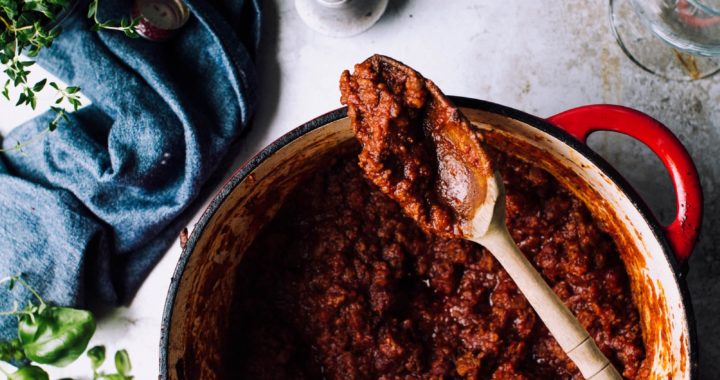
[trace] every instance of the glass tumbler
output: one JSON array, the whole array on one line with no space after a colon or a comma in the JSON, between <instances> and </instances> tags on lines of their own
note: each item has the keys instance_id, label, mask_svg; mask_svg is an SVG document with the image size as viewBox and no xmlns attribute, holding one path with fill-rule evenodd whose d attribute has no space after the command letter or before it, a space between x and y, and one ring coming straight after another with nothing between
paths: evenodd
<instances>
[{"instance_id":1,"label":"glass tumbler","mask_svg":"<svg viewBox=\"0 0 720 380\"><path fill-rule=\"evenodd\" d=\"M610 15L613 31L619 44L628 57L646 71L669 79L692 80L708 77L720 71L720 0L610 0Z\"/></svg>"}]
</instances>

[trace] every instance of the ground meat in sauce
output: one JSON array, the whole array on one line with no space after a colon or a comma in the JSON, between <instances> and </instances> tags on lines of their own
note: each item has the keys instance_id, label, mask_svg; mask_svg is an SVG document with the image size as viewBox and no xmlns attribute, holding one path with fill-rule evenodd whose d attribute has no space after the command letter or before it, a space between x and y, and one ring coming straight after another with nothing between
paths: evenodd
<instances>
[{"instance_id":1,"label":"ground meat in sauce","mask_svg":"<svg viewBox=\"0 0 720 380\"><path fill-rule=\"evenodd\" d=\"M578 371L556 343L506 273L485 248L469 242L427 235L403 214L399 206L364 178L353 151L340 156L297 188L276 217L252 244L237 275L238 283L232 318L235 347L228 361L234 378L258 379L582 379ZM498 151L489 150L506 184L507 223L514 240L625 378L647 378L638 312L631 298L627 275L613 241L593 220L587 209L546 172Z\"/></svg>"},{"instance_id":2,"label":"ground meat in sauce","mask_svg":"<svg viewBox=\"0 0 720 380\"><path fill-rule=\"evenodd\" d=\"M388 57L375 55L355 66L354 73L343 72L340 79L341 103L348 105L348 117L362 149L358 157L359 163L369 180L401 205L406 214L412 217L422 229L447 238L462 236L462 222L471 219L476 207L485 200L485 181L493 174L492 165L481 146L481 136L474 132L466 118L453 106L436 85L411 68ZM438 171L440 165L445 169Z\"/></svg>"}]
</instances>

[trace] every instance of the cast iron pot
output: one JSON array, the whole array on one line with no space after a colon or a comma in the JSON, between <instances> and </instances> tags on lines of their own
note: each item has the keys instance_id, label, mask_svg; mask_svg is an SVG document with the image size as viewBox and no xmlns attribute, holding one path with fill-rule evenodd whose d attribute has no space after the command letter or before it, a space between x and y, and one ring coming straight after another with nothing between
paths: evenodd
<instances>
[{"instance_id":1,"label":"cast iron pot","mask_svg":"<svg viewBox=\"0 0 720 380\"><path fill-rule=\"evenodd\" d=\"M621 106L597 105L576 108L545 120L513 109L479 100L454 97L454 101L478 128L496 131L488 143L532 162L551 173L587 205L595 217L603 222L618 246L630 278L633 295L639 310L647 354L651 364L653 378L672 379L697 378L698 358L693 315L683 270L696 240L702 216L702 196L697 172L689 155L677 138L665 127L645 114ZM160 379L223 379L225 347L230 344L227 333L236 272L244 253L262 227L272 218L296 184L310 173L322 166L340 145L354 138L344 107L317 118L291 131L269 146L248 162L223 186L194 229L176 268L165 306L161 341ZM619 132L637 139L647 145L659 156L669 172L677 194L677 214L671 224L663 227L653 216L646 205L630 186L609 164L588 148L585 143L589 134L601 130Z\"/></svg>"}]
</instances>

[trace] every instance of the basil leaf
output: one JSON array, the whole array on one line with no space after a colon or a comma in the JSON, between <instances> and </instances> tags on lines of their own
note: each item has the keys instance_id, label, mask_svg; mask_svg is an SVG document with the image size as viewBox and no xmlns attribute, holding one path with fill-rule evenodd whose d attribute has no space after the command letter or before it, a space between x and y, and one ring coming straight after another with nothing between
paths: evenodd
<instances>
[{"instance_id":1,"label":"basil leaf","mask_svg":"<svg viewBox=\"0 0 720 380\"><path fill-rule=\"evenodd\" d=\"M7 380L50 380L48 375L42 368L35 366L29 365L19 369L15 372L9 375Z\"/></svg>"},{"instance_id":2,"label":"basil leaf","mask_svg":"<svg viewBox=\"0 0 720 380\"><path fill-rule=\"evenodd\" d=\"M106 351L104 346L96 346L87 351L87 355L90 359L93 370L97 370L104 363L105 359L105 355Z\"/></svg>"},{"instance_id":3,"label":"basil leaf","mask_svg":"<svg viewBox=\"0 0 720 380\"><path fill-rule=\"evenodd\" d=\"M27 358L37 363L63 367L76 360L86 349L89 341L95 331L95 320L90 312L70 308L49 306L33 316L23 315L20 319L18 325L18 337Z\"/></svg>"},{"instance_id":4,"label":"basil leaf","mask_svg":"<svg viewBox=\"0 0 720 380\"><path fill-rule=\"evenodd\" d=\"M116 369L118 373L124 376L128 376L132 368L132 365L128 354L126 350L123 349L116 352L115 357L115 363Z\"/></svg>"}]
</instances>

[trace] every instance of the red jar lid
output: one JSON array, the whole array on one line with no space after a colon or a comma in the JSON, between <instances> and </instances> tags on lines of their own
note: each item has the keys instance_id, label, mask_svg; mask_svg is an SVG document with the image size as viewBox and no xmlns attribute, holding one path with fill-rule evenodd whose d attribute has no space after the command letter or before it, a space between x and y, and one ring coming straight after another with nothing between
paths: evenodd
<instances>
[{"instance_id":1,"label":"red jar lid","mask_svg":"<svg viewBox=\"0 0 720 380\"><path fill-rule=\"evenodd\" d=\"M189 10L182 0L136 0L131 11L131 15L133 19L140 16L140 20L135 29L141 36L149 40L156 41L166 40L185 24L189 18L190 14Z\"/></svg>"}]
</instances>

